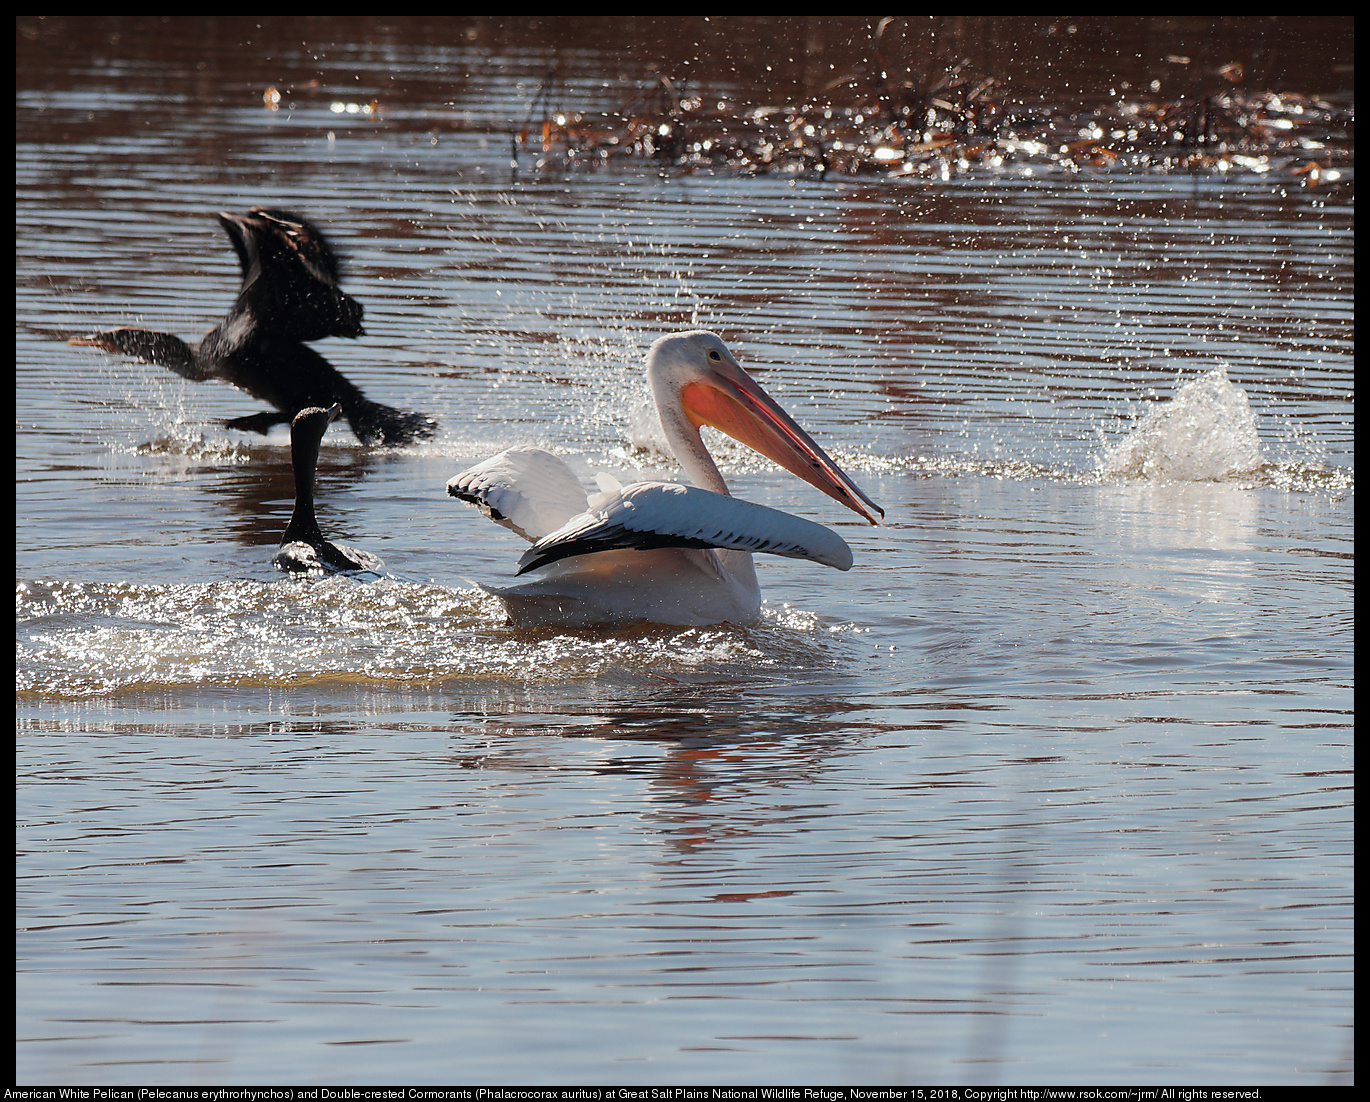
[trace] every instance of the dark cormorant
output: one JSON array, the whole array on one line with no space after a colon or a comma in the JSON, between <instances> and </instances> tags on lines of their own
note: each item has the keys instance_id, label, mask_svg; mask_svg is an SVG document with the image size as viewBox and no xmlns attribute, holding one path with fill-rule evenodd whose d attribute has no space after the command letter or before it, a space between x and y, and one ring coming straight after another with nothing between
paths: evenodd
<instances>
[{"instance_id":1,"label":"dark cormorant","mask_svg":"<svg viewBox=\"0 0 1370 1102\"><path fill-rule=\"evenodd\" d=\"M265 433L274 425L291 422L301 409L339 404L355 435L365 444L397 445L433 436L437 424L424 414L405 412L371 401L324 358L303 342L334 336L352 338L362 335L362 306L338 287L338 260L320 232L303 217L281 210L254 207L246 216L220 212L217 217L232 242L242 270L242 286L229 315L193 348L174 335L130 328L70 339L73 344L94 346L167 367L191 381L219 378L279 409L226 421L228 428Z\"/></svg>"},{"instance_id":2,"label":"dark cormorant","mask_svg":"<svg viewBox=\"0 0 1370 1102\"><path fill-rule=\"evenodd\" d=\"M330 409L307 408L300 411L291 422L292 463L295 477L295 503L291 519L272 562L279 569L290 572L380 571L384 567L381 559L365 551L331 543L324 539L316 520L313 492L320 443L328 427L340 414L342 407L336 402Z\"/></svg>"}]
</instances>

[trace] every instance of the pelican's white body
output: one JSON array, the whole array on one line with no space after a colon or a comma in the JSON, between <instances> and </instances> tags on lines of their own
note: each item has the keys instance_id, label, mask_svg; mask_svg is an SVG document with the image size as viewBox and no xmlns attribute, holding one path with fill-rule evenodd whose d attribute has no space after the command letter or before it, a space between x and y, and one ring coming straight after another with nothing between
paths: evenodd
<instances>
[{"instance_id":1,"label":"pelican's white body","mask_svg":"<svg viewBox=\"0 0 1370 1102\"><path fill-rule=\"evenodd\" d=\"M695 486L645 481L589 496L567 464L546 450L514 447L452 478L447 492L470 502L535 545L521 559L521 570L540 570L537 580L502 588L483 587L500 597L515 623L578 626L642 621L685 626L752 622L760 611L760 593L751 552L807 558L846 571L852 564L851 548L831 529L770 508L733 498L700 438L699 425L707 422L765 453L874 523L880 511L822 451L739 367L718 337L698 331L661 338L648 353L648 374L665 438Z\"/></svg>"}]
</instances>

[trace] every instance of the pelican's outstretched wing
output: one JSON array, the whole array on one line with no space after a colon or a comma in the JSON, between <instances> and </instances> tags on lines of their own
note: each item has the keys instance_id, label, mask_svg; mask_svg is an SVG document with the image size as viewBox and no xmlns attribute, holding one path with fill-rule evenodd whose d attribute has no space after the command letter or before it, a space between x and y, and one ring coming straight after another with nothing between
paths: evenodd
<instances>
[{"instance_id":1,"label":"pelican's outstretched wing","mask_svg":"<svg viewBox=\"0 0 1370 1102\"><path fill-rule=\"evenodd\" d=\"M509 449L453 477L447 484L448 494L475 505L487 516L533 543L550 534L588 507L587 494L576 476L560 458L542 449L521 446Z\"/></svg>"},{"instance_id":2,"label":"pelican's outstretched wing","mask_svg":"<svg viewBox=\"0 0 1370 1102\"><path fill-rule=\"evenodd\" d=\"M644 482L595 496L586 512L571 518L558 529L540 538L519 560L519 575L568 557L618 549L713 548L766 553L811 560L846 571L854 562L848 544L833 531L819 524L771 508L699 488L671 483Z\"/></svg>"}]
</instances>

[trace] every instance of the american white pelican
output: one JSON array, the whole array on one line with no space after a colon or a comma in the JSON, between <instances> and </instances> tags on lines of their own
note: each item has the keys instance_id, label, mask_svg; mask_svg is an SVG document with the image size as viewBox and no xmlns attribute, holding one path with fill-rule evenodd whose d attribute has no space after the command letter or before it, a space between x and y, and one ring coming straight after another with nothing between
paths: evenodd
<instances>
[{"instance_id":1,"label":"american white pelican","mask_svg":"<svg viewBox=\"0 0 1370 1102\"><path fill-rule=\"evenodd\" d=\"M746 624L760 613L760 593L752 559L753 551L810 559L846 571L852 564L851 548L830 528L773 509L733 498L700 436L700 425L708 424L762 453L876 525L882 511L740 366L718 336L695 330L658 339L648 351L646 371L664 434L693 485L643 481L624 487L603 479L600 493L589 498L569 466L544 450L514 447L450 479L447 493L478 506L486 515L534 543L520 560L518 574L540 569L539 579L507 588L482 587L500 597L514 623L580 626L643 621L675 625Z\"/></svg>"},{"instance_id":2,"label":"american white pelican","mask_svg":"<svg viewBox=\"0 0 1370 1102\"><path fill-rule=\"evenodd\" d=\"M292 461L296 487L294 510L272 565L286 572L310 572L378 571L384 568L382 560L368 552L325 540L316 520L313 492L320 443L329 426L342 412L341 403L335 403L330 409L308 407L298 412L291 422Z\"/></svg>"}]
</instances>

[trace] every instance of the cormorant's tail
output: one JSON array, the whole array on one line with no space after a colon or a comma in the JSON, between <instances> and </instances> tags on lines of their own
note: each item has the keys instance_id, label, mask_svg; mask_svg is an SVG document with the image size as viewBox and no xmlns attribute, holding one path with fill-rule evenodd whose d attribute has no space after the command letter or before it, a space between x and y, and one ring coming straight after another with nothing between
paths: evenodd
<instances>
[{"instance_id":1,"label":"cormorant's tail","mask_svg":"<svg viewBox=\"0 0 1370 1102\"><path fill-rule=\"evenodd\" d=\"M363 400L343 410L352 430L359 440L368 445L397 446L434 437L438 423L423 413L400 411L390 406Z\"/></svg>"}]
</instances>

